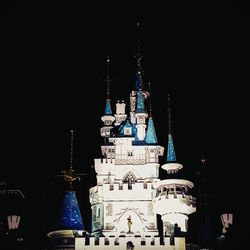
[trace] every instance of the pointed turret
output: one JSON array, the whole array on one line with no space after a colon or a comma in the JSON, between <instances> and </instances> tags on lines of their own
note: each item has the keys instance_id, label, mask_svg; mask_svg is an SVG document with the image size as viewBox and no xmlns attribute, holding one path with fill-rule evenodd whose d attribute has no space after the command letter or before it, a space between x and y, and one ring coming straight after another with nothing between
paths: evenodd
<instances>
[{"instance_id":1,"label":"pointed turret","mask_svg":"<svg viewBox=\"0 0 250 250\"><path fill-rule=\"evenodd\" d=\"M171 110L170 95L168 95L168 140L167 157L167 162L175 162L176 160L176 156L175 152L173 139L172 134L172 123Z\"/></svg>"},{"instance_id":2,"label":"pointed turret","mask_svg":"<svg viewBox=\"0 0 250 250\"><path fill-rule=\"evenodd\" d=\"M141 61L142 57L140 43L138 38L137 43L137 48L135 57L137 62L136 83L136 89L137 91L131 93L130 97L131 101L131 112L130 112L132 124L136 124L134 129L135 133L135 141L139 142L139 143L143 142L144 143L145 142L146 130L146 119L148 116L145 109L144 99L148 97L148 92L144 91L143 92L143 88L142 73L143 75ZM139 33L140 25L141 24L137 23L138 35ZM136 102L136 110L135 107L135 100Z\"/></svg>"},{"instance_id":3,"label":"pointed turret","mask_svg":"<svg viewBox=\"0 0 250 250\"><path fill-rule=\"evenodd\" d=\"M110 60L108 56L107 58L107 75L106 80L107 84L107 88L106 92L107 90L106 102L105 111L105 115L112 115L111 103L110 96L110 83L109 68L109 64Z\"/></svg>"},{"instance_id":4,"label":"pointed turret","mask_svg":"<svg viewBox=\"0 0 250 250\"><path fill-rule=\"evenodd\" d=\"M152 114L152 96L151 85L149 82L149 90L150 94L149 105L149 117L147 130L146 137L146 143L149 144L157 144L158 142L155 130Z\"/></svg>"},{"instance_id":5,"label":"pointed turret","mask_svg":"<svg viewBox=\"0 0 250 250\"><path fill-rule=\"evenodd\" d=\"M155 193L154 204L154 211L160 215L163 223L163 227L164 233L172 238L179 235L183 235L187 232L188 226L187 228L188 215L196 211L196 200L191 194L191 190L195 184L187 180L181 179L172 179L168 178L170 179L161 180L154 184ZM172 129L171 125L172 121L171 116L170 97L168 95L168 141L167 160L166 164L162 165L162 169L166 170L168 174L176 173L180 169L184 167L180 164L176 162L176 158L172 134Z\"/></svg>"},{"instance_id":6,"label":"pointed turret","mask_svg":"<svg viewBox=\"0 0 250 250\"><path fill-rule=\"evenodd\" d=\"M73 168L73 136L74 138L73 130L71 130L70 158L70 168L66 171L62 171L63 176L65 181L69 184L68 188L65 192L62 202L60 211L56 226L56 231L49 232L47 235L51 240L52 249L58 249L58 244L62 244L66 249L72 242L71 238L74 238L76 236L82 236L89 233L85 229L75 192L73 189L73 182L78 179L80 179L78 175L77 177Z\"/></svg>"},{"instance_id":7,"label":"pointed turret","mask_svg":"<svg viewBox=\"0 0 250 250\"><path fill-rule=\"evenodd\" d=\"M112 125L115 119L113 115L112 114L111 102L110 95L110 85L111 79L110 81L109 66L110 60L108 56L107 59L107 74L106 81L107 85L106 90L106 100L104 116L101 117L102 122L103 120L104 125L105 126L101 128L101 136L105 137L109 137L110 135L110 131L113 127Z\"/></svg>"},{"instance_id":8,"label":"pointed turret","mask_svg":"<svg viewBox=\"0 0 250 250\"><path fill-rule=\"evenodd\" d=\"M175 151L173 138L172 133L172 117L171 110L170 95L168 95L168 137L167 156L167 163L162 166L162 168L166 170L169 174L174 173L175 173L180 169L184 167L180 164L176 162L176 155Z\"/></svg>"},{"instance_id":9,"label":"pointed turret","mask_svg":"<svg viewBox=\"0 0 250 250\"><path fill-rule=\"evenodd\" d=\"M79 179L79 177L75 175L75 171L73 168L73 147L74 133L72 129L71 131L71 135L70 154L70 166L69 170L64 172L64 179L69 185L68 191L67 189L66 191L63 200L60 214L58 222L58 228L63 229L82 230L85 228L84 227L80 211L75 193L73 189L73 182L78 179Z\"/></svg>"},{"instance_id":10,"label":"pointed turret","mask_svg":"<svg viewBox=\"0 0 250 250\"><path fill-rule=\"evenodd\" d=\"M137 34L138 34L136 50L135 56L136 62L136 69L135 90L131 91L130 96L130 120L133 125L134 129L133 129L136 134L136 125L137 121L136 113L145 113L144 100L148 98L149 94L148 92L144 90L143 83L143 79L142 79L144 74L142 64L141 62L142 58L142 50L140 44L139 34L140 30L140 23L137 23ZM144 140L145 138L141 139L138 140Z\"/></svg>"}]
</instances>

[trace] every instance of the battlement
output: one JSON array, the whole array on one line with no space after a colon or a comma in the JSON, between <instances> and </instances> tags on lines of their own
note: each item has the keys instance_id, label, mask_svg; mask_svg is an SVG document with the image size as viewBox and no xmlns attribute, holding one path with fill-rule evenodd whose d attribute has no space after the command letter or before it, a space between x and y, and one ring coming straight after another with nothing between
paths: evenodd
<instances>
[{"instance_id":1,"label":"battlement","mask_svg":"<svg viewBox=\"0 0 250 250\"><path fill-rule=\"evenodd\" d=\"M102 196L102 200L110 199L113 200L138 200L139 196L141 201L143 196L143 200L152 200L152 182L143 181L141 182L137 182L130 185L128 185L128 183L119 182L121 183L106 183L102 185L93 187L90 190L90 197L92 201L96 200L96 203Z\"/></svg>"},{"instance_id":2,"label":"battlement","mask_svg":"<svg viewBox=\"0 0 250 250\"><path fill-rule=\"evenodd\" d=\"M159 249L171 250L176 249L181 250L185 250L185 237L176 237L172 239L169 237L165 237L161 242L160 237L124 237L120 236L98 237L91 236L86 238L82 237L75 238L75 250L99 249L106 250L115 249L119 250L122 249L126 249L127 244L133 244L134 249L143 249L145 250L154 249L161 250Z\"/></svg>"},{"instance_id":3,"label":"battlement","mask_svg":"<svg viewBox=\"0 0 250 250\"><path fill-rule=\"evenodd\" d=\"M190 214L196 211L196 198L190 195L186 195L182 193L169 193L165 191L153 199L153 203L154 205L155 211L160 214L164 214L172 212L173 213L179 213Z\"/></svg>"}]
</instances>

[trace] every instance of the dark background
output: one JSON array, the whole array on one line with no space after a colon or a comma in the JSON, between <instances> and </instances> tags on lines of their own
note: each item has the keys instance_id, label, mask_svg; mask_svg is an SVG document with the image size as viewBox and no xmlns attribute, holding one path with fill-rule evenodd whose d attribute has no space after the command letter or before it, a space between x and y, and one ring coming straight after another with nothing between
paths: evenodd
<instances>
[{"instance_id":1,"label":"dark background","mask_svg":"<svg viewBox=\"0 0 250 250\"><path fill-rule=\"evenodd\" d=\"M105 102L106 57L110 55L112 84L111 91L114 112L114 101L123 99L128 102L129 91L135 87L135 63L134 56L138 35L143 49L144 83L152 82L153 115L159 143L165 147L167 142L167 94L171 94L173 117L173 133L178 161L184 165L183 174L198 185L197 171L201 168L200 157L205 154L211 211L217 224L219 214L224 211L232 211L237 215L242 207L240 197L246 184L244 155L243 143L247 143L245 130L247 113L247 91L249 60L249 17L246 4L241 1L222 1L215 3L166 3L162 6L155 4L116 3L94 4L93 5L55 2L20 3L16 1L1 2L1 53L3 64L1 77L2 157L1 177L11 185L20 187L26 195L26 237L30 245L36 242L42 242L47 231L51 230L63 189L61 181L53 177L61 170L69 167L70 129L75 130L74 150L74 166L77 171L89 173L94 158L100 157L100 139L99 130L102 125L100 118L103 114ZM90 178L84 178L76 186L80 205L87 224L90 211L88 201L88 188L91 184ZM142 23L139 36L136 28L137 21ZM29 232L37 227L37 234L31 237ZM240 216L236 217L236 223L240 229Z\"/></svg>"}]
</instances>

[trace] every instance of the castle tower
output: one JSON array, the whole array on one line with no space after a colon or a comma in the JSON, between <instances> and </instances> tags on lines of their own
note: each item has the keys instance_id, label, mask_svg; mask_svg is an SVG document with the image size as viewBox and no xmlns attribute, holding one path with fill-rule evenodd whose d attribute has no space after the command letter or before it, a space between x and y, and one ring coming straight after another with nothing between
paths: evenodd
<instances>
[{"instance_id":1,"label":"castle tower","mask_svg":"<svg viewBox=\"0 0 250 250\"><path fill-rule=\"evenodd\" d=\"M103 120L104 125L105 126L101 128L101 136L105 138L105 139L110 136L110 132L113 127L112 125L115 120L114 116L112 114L111 102L110 95L110 81L109 70L109 66L110 60L108 56L107 58L107 74L106 81L107 85L106 92L106 102L104 116L101 117L102 122Z\"/></svg>"},{"instance_id":2,"label":"castle tower","mask_svg":"<svg viewBox=\"0 0 250 250\"><path fill-rule=\"evenodd\" d=\"M79 175L76 174L73 168L73 130L71 130L71 138L70 161L70 168L66 171L62 171L62 175L58 175L58 177L63 177L65 182L68 184L68 188L65 192L62 200L61 209L58 218L57 223L55 226L55 230L51 231L47 235L50 240L50 249L54 249L58 250L65 249L75 249L75 237L79 236L83 237L89 233L85 229L80 210L78 204L76 193L73 188L73 182L80 179Z\"/></svg>"},{"instance_id":3,"label":"castle tower","mask_svg":"<svg viewBox=\"0 0 250 250\"><path fill-rule=\"evenodd\" d=\"M160 214L163 222L163 226L164 234L168 236L184 235L183 233L187 232L188 228L187 221L188 223L188 215L196 211L196 200L191 194L191 190L194 186L192 182L182 179L167 179L156 182L154 185L155 192L153 201L154 207L154 211L158 214ZM171 116L170 101L170 97L168 97L169 106L168 113L168 138L167 159L167 163L162 166L163 169L167 171L168 174L172 174L176 172L184 166L176 162L176 155L173 141L171 123L172 123Z\"/></svg>"}]
</instances>

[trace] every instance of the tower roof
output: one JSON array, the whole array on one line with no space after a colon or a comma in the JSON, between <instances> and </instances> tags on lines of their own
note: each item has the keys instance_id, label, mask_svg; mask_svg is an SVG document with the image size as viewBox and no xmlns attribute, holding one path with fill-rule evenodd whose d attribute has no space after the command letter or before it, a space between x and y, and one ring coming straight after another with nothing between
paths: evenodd
<instances>
[{"instance_id":1,"label":"tower roof","mask_svg":"<svg viewBox=\"0 0 250 250\"><path fill-rule=\"evenodd\" d=\"M106 99L105 111L105 115L112 115L111 103L110 99Z\"/></svg>"},{"instance_id":2,"label":"tower roof","mask_svg":"<svg viewBox=\"0 0 250 250\"><path fill-rule=\"evenodd\" d=\"M167 156L167 162L175 162L176 160L176 156L174 147L173 138L171 134L169 132L168 137L168 141Z\"/></svg>"},{"instance_id":3,"label":"tower roof","mask_svg":"<svg viewBox=\"0 0 250 250\"><path fill-rule=\"evenodd\" d=\"M107 82L106 91L107 95L106 98L105 113L105 115L111 115L112 113L111 105L110 94L110 82L111 82L109 74L109 66L110 60L108 56L107 59L107 69L106 84Z\"/></svg>"},{"instance_id":4,"label":"tower roof","mask_svg":"<svg viewBox=\"0 0 250 250\"><path fill-rule=\"evenodd\" d=\"M170 95L168 95L168 140L167 157L167 162L174 162L176 161L176 157L174 145L172 134L172 121L171 112L170 99Z\"/></svg>"},{"instance_id":5,"label":"tower roof","mask_svg":"<svg viewBox=\"0 0 250 250\"><path fill-rule=\"evenodd\" d=\"M152 95L151 86L150 82L148 83L150 95L149 102L149 117L147 130L146 137L146 143L149 144L157 144L158 142L156 134L153 120L152 115Z\"/></svg>"},{"instance_id":6,"label":"tower roof","mask_svg":"<svg viewBox=\"0 0 250 250\"><path fill-rule=\"evenodd\" d=\"M73 191L73 182L78 179L79 181L80 177L75 175L75 171L73 168L73 143L74 135L73 130L71 130L70 145L70 168L66 171L62 171L64 178L64 179L69 185L69 186L65 193L61 207L61 209L58 220L57 225L58 229L84 230L84 226L77 200L75 193L75 191Z\"/></svg>"},{"instance_id":7,"label":"tower roof","mask_svg":"<svg viewBox=\"0 0 250 250\"><path fill-rule=\"evenodd\" d=\"M145 140L147 144L157 144L158 142L155 130L153 119L152 117L149 117L148 124L147 132L146 134L146 138Z\"/></svg>"},{"instance_id":8,"label":"tower roof","mask_svg":"<svg viewBox=\"0 0 250 250\"><path fill-rule=\"evenodd\" d=\"M144 99L143 96L142 89L139 89L137 96L137 105L136 112L139 113L145 113Z\"/></svg>"},{"instance_id":9,"label":"tower roof","mask_svg":"<svg viewBox=\"0 0 250 250\"><path fill-rule=\"evenodd\" d=\"M82 218L80 211L75 193L75 191L66 191L63 200L57 224L57 227L60 229L82 230L84 230L84 226Z\"/></svg>"}]
</instances>

